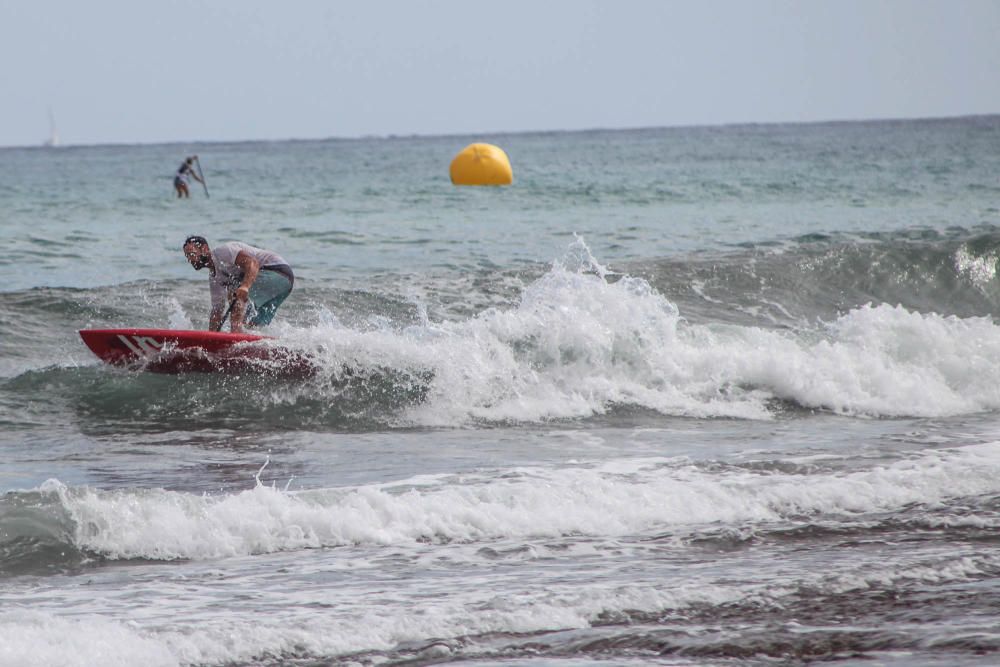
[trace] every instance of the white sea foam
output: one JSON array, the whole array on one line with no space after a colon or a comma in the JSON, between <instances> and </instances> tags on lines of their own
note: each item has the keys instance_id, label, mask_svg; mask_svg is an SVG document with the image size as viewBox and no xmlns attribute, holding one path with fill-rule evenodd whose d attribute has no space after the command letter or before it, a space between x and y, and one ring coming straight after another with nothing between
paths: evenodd
<instances>
[{"instance_id":1,"label":"white sea foam","mask_svg":"<svg viewBox=\"0 0 1000 667\"><path fill-rule=\"evenodd\" d=\"M478 420L519 422L600 415L617 405L637 406L669 414L703 417L772 418L774 399L847 414L882 416L948 416L1000 408L1000 329L987 318L961 318L913 312L897 306L869 305L847 312L836 320L793 332L735 325L688 323L675 306L642 279L626 276L611 282L580 240L566 258L524 290L517 307L489 309L468 320L418 324L401 330L386 322L365 330L350 329L334 321L313 328L281 330L282 343L305 349L331 370L347 366L428 371L428 396L406 412L404 421L424 425L456 425ZM287 388L274 400L291 400L318 390L314 386Z\"/></svg>"},{"instance_id":2,"label":"white sea foam","mask_svg":"<svg viewBox=\"0 0 1000 667\"><path fill-rule=\"evenodd\" d=\"M585 593L579 590L524 590L500 597L488 591L471 591L447 600L424 602L418 615L407 605L386 604L383 609L330 614L326 617L231 617L192 624L179 623L159 624L111 621L101 617L86 615L69 618L48 612L21 609L0 611L0 665L23 667L62 665L69 667L99 665L110 667L141 664L153 667L180 665L250 663L264 656L336 656L362 651L387 651L405 643L497 632L529 633L550 630L588 627L592 619L607 609L673 609L696 603L717 604L740 598L739 590L706 586L679 585L669 590L652 590L647 587L631 586Z\"/></svg>"},{"instance_id":3,"label":"white sea foam","mask_svg":"<svg viewBox=\"0 0 1000 667\"><path fill-rule=\"evenodd\" d=\"M615 542L622 536L658 536L678 528L760 525L822 514L823 521L860 514L939 504L952 498L1000 493L1000 446L1000 442L921 452L907 459L854 472L797 474L737 468L704 468L686 459L622 459L557 467L524 467L457 475L423 475L390 483L292 493L264 486L224 497L161 491L104 491L70 488L51 480L39 490L58 499L76 524L79 546L111 558L209 558L349 544L346 560L353 561L370 552L374 563L390 544L394 553L422 553L427 539L444 541L428 552L437 564L449 553L475 554L478 542L515 541L569 535L584 550L589 535ZM286 595L247 603L206 604L216 592L199 579L158 577L159 587L178 587L164 609L138 609L142 591L126 592L118 603L102 601L92 614L82 601L71 615L48 607L34 608L40 593L32 587L6 594L0 617L0 665L175 665L248 663L281 657L344 656L363 651L387 652L409 644L418 648L433 638L445 649L460 651L469 639L492 633L527 633L586 628L608 614L639 613L656 614L697 605L781 605L804 590L826 595L892 588L911 583L939 585L979 578L1000 565L996 555L967 556L947 547L938 553L890 559L846 557L817 572L783 563L777 572L749 570L745 579L694 566L664 580L590 579L585 587L573 578L540 584L524 578L500 587L478 586L483 569L446 565L455 582L446 595L427 595L426 584L378 592L378 603L351 588L358 567L333 559L353 575L332 590L321 581ZM227 561L227 577L250 577L251 568ZM242 590L257 591L253 580L243 583ZM308 602L322 604L323 613L314 613Z\"/></svg>"},{"instance_id":4,"label":"white sea foam","mask_svg":"<svg viewBox=\"0 0 1000 667\"><path fill-rule=\"evenodd\" d=\"M883 467L843 474L798 474L705 470L692 463L671 460L641 463L621 461L594 466L501 470L491 474L427 477L394 485L369 485L351 488L287 492L263 485L234 495L210 496L160 490L101 491L89 488L70 489L51 480L41 490L57 496L74 523L76 546L111 558L204 559L342 545L406 545L428 540L476 542L508 538L555 537L572 534L610 537L663 532L684 526L773 522L807 514L849 514L893 510L912 504L935 503L951 497L1000 493L1000 442L928 453Z\"/></svg>"},{"instance_id":5,"label":"white sea foam","mask_svg":"<svg viewBox=\"0 0 1000 667\"><path fill-rule=\"evenodd\" d=\"M177 656L159 640L145 636L132 625L104 619L99 617L68 618L48 612L24 608L0 610L0 667L44 667L54 665L65 667L90 667L97 664L106 667L132 667L139 664L149 667L172 667L182 664Z\"/></svg>"},{"instance_id":6,"label":"white sea foam","mask_svg":"<svg viewBox=\"0 0 1000 667\"><path fill-rule=\"evenodd\" d=\"M242 613L229 610L198 621L168 615L164 618L120 621L89 614L67 615L17 606L0 610L0 665L31 667L57 664L71 667L97 664L110 666L143 664L149 667L246 663L267 659L344 656L365 651L386 652L408 645L415 651L431 640L442 651L461 651L472 639L493 633L529 633L587 628L606 614L658 614L697 605L702 607L751 603L758 608L783 605L785 599L807 590L822 596L893 587L908 582L943 584L976 578L998 566L997 557L963 558L916 564L869 565L860 570L855 562L819 572L796 572L779 579L713 582L693 570L683 580L606 586L557 585L542 587L523 581L500 594L481 587L462 588L442 597L420 597L419 613L414 613L413 590L373 607L357 600L330 607L326 613L304 615L300 612Z\"/></svg>"}]
</instances>

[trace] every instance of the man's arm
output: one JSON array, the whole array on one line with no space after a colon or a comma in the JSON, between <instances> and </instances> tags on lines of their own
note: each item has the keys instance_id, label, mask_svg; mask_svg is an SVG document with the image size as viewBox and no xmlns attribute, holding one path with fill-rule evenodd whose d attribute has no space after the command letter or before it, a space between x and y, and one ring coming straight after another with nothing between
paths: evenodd
<instances>
[{"instance_id":1,"label":"man's arm","mask_svg":"<svg viewBox=\"0 0 1000 667\"><path fill-rule=\"evenodd\" d=\"M215 281L214 278L209 281L211 304L209 318L209 331L220 331L222 327L227 299L226 289L222 285Z\"/></svg>"},{"instance_id":2,"label":"man's arm","mask_svg":"<svg viewBox=\"0 0 1000 667\"><path fill-rule=\"evenodd\" d=\"M247 253L240 251L235 258L235 264L243 270L243 280L234 293L234 300L230 316L231 331L235 333L242 331L249 291L257 277L260 268L257 260Z\"/></svg>"}]
</instances>

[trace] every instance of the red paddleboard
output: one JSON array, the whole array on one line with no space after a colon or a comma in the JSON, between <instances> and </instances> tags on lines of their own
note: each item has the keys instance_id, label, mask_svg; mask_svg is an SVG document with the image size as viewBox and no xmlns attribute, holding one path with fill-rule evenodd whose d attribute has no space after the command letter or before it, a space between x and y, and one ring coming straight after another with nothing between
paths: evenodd
<instances>
[{"instance_id":1,"label":"red paddleboard","mask_svg":"<svg viewBox=\"0 0 1000 667\"><path fill-rule=\"evenodd\" d=\"M259 335L191 330L128 328L124 329L84 329L79 331L80 336L91 351L108 364L162 373L207 372L242 372L249 371L265 374L298 375L311 373L315 368L304 355L266 342L274 338Z\"/></svg>"}]
</instances>

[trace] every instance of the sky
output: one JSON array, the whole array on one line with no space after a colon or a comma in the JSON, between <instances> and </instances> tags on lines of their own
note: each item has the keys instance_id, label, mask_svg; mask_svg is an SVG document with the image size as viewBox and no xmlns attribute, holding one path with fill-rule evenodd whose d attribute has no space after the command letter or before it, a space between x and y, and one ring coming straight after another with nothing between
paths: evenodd
<instances>
[{"instance_id":1,"label":"sky","mask_svg":"<svg viewBox=\"0 0 1000 667\"><path fill-rule=\"evenodd\" d=\"M955 116L1000 113L1000 0L512 0L505 2L437 0L277 0L0 0L0 146L40 145L49 135L51 108L62 144L189 142L400 135L483 134L524 131Z\"/></svg>"}]
</instances>

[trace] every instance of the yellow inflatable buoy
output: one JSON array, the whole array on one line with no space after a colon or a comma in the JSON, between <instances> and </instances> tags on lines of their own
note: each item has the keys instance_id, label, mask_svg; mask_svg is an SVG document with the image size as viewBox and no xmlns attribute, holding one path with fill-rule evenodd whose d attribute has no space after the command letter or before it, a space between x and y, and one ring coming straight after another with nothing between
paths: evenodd
<instances>
[{"instance_id":1,"label":"yellow inflatable buoy","mask_svg":"<svg viewBox=\"0 0 1000 667\"><path fill-rule=\"evenodd\" d=\"M465 148L455 156L450 166L450 175L453 185L508 185L512 183L513 177L510 162L505 152L497 146L483 143L474 143Z\"/></svg>"}]
</instances>

